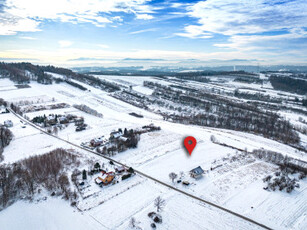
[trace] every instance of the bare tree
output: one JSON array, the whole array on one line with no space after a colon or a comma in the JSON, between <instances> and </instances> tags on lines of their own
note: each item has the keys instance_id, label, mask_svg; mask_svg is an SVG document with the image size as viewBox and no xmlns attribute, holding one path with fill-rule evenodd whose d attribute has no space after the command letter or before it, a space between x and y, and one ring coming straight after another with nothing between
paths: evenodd
<instances>
[{"instance_id":1,"label":"bare tree","mask_svg":"<svg viewBox=\"0 0 307 230\"><path fill-rule=\"evenodd\" d=\"M163 200L159 195L154 201L154 205L157 209L157 213L158 212L162 211L165 205L165 200Z\"/></svg>"},{"instance_id":2,"label":"bare tree","mask_svg":"<svg viewBox=\"0 0 307 230\"><path fill-rule=\"evenodd\" d=\"M177 174L173 172L172 171L169 175L169 177L172 181L174 184L174 180L177 178Z\"/></svg>"},{"instance_id":3,"label":"bare tree","mask_svg":"<svg viewBox=\"0 0 307 230\"><path fill-rule=\"evenodd\" d=\"M58 133L58 128L59 127L55 126L53 128L53 132L57 137Z\"/></svg>"},{"instance_id":4,"label":"bare tree","mask_svg":"<svg viewBox=\"0 0 307 230\"><path fill-rule=\"evenodd\" d=\"M58 182L60 187L63 192L66 192L69 185L69 180L66 174L67 173L62 173L58 180Z\"/></svg>"},{"instance_id":5,"label":"bare tree","mask_svg":"<svg viewBox=\"0 0 307 230\"><path fill-rule=\"evenodd\" d=\"M138 225L137 227L138 223L137 221L133 216L130 220L129 225L131 228L138 228Z\"/></svg>"}]
</instances>

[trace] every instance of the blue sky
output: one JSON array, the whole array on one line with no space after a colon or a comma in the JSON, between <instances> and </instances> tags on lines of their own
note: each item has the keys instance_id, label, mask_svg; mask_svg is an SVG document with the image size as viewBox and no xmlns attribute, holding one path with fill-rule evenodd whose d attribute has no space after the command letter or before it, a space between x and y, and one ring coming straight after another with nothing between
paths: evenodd
<instances>
[{"instance_id":1,"label":"blue sky","mask_svg":"<svg viewBox=\"0 0 307 230\"><path fill-rule=\"evenodd\" d=\"M40 64L52 64L62 66L122 66L141 65L148 66L169 65L173 66L184 65L192 67L201 65L248 64L272 65L277 64L307 64L307 0L218 0L196 1L101 0L0 0L0 61L29 61Z\"/></svg>"}]
</instances>

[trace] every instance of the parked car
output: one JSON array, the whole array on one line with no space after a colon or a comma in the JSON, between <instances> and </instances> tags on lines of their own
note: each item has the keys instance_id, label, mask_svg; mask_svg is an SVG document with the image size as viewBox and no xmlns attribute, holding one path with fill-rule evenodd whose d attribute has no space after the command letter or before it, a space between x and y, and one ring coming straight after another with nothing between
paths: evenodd
<instances>
[{"instance_id":1,"label":"parked car","mask_svg":"<svg viewBox=\"0 0 307 230\"><path fill-rule=\"evenodd\" d=\"M77 125L76 130L77 132L85 130L87 126L86 124L83 124L78 126Z\"/></svg>"},{"instance_id":2,"label":"parked car","mask_svg":"<svg viewBox=\"0 0 307 230\"><path fill-rule=\"evenodd\" d=\"M82 126L78 126L75 131L77 131L77 132L85 130L86 128Z\"/></svg>"}]
</instances>

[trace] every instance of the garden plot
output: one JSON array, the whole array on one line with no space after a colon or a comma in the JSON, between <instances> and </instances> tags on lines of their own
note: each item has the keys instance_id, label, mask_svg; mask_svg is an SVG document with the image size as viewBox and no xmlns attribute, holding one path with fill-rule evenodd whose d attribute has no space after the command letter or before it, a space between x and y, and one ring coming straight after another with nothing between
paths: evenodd
<instances>
[{"instance_id":1,"label":"garden plot","mask_svg":"<svg viewBox=\"0 0 307 230\"><path fill-rule=\"evenodd\" d=\"M194 182L198 185L194 188L197 194L201 196L211 200L216 203L223 204L232 199L232 196L236 195L238 191L243 191L256 181L262 181L263 178L269 174L275 171L277 167L264 162L257 161L246 165L239 165L235 168L230 170L226 173L221 171L223 170L223 167L217 169L217 172L213 173L209 172L207 176L201 180ZM261 189L265 186L261 186L260 189Z\"/></svg>"},{"instance_id":2,"label":"garden plot","mask_svg":"<svg viewBox=\"0 0 307 230\"><path fill-rule=\"evenodd\" d=\"M124 192L119 194L112 199L86 212L87 213L92 216L96 219L102 221L108 228L113 229L118 229L121 227L125 230L128 226L122 224L129 222L132 217L145 208L153 204L154 199L161 194L160 188L152 185L152 182L146 181L145 182L131 188Z\"/></svg>"},{"instance_id":3,"label":"garden plot","mask_svg":"<svg viewBox=\"0 0 307 230\"><path fill-rule=\"evenodd\" d=\"M306 205L307 185L306 179L299 181L301 187L289 194L284 191L267 192L261 188L265 184L261 181L257 181L251 184L243 190L236 192L226 203L227 206L242 213L246 214L255 218L264 220L268 223L274 223L277 229L306 229L307 225L306 216L307 209Z\"/></svg>"},{"instance_id":4,"label":"garden plot","mask_svg":"<svg viewBox=\"0 0 307 230\"><path fill-rule=\"evenodd\" d=\"M118 175L114 182L118 181L118 183L106 185L101 187L93 182L98 175L97 173L90 178L86 182L84 186L79 186L81 190L82 196L83 197L77 205L78 209L83 211L87 211L95 208L107 202L112 202L112 199L122 194L123 194L129 190L139 186L147 180L137 175L131 177L123 181L119 178L122 176Z\"/></svg>"}]
</instances>

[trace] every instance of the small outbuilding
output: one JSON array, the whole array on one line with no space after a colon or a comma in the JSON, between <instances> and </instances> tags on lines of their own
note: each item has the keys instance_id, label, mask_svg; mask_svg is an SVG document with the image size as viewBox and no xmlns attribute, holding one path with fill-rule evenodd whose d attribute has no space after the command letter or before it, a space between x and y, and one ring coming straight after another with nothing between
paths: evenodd
<instances>
[{"instance_id":1,"label":"small outbuilding","mask_svg":"<svg viewBox=\"0 0 307 230\"><path fill-rule=\"evenodd\" d=\"M204 172L204 171L199 165L198 167L191 170L190 172L190 176L193 178L197 179L201 178Z\"/></svg>"},{"instance_id":2,"label":"small outbuilding","mask_svg":"<svg viewBox=\"0 0 307 230\"><path fill-rule=\"evenodd\" d=\"M115 172L118 173L122 173L126 171L126 170L124 166L120 166L116 168L115 167Z\"/></svg>"}]
</instances>

